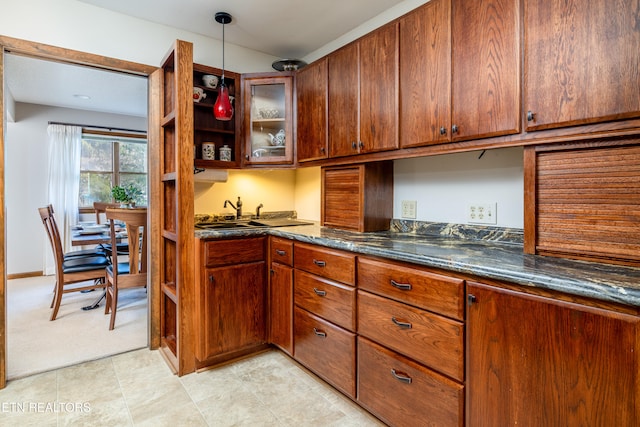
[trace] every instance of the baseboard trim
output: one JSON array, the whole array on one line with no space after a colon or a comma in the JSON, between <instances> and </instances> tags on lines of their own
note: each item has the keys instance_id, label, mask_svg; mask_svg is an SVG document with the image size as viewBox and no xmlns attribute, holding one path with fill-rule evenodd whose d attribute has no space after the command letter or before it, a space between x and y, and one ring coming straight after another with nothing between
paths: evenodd
<instances>
[{"instance_id":1,"label":"baseboard trim","mask_svg":"<svg viewBox=\"0 0 640 427\"><path fill-rule=\"evenodd\" d=\"M12 274L8 274L7 276L7 280L24 278L35 277L43 276L44 275L42 271L32 271L34 272L29 272Z\"/></svg>"}]
</instances>

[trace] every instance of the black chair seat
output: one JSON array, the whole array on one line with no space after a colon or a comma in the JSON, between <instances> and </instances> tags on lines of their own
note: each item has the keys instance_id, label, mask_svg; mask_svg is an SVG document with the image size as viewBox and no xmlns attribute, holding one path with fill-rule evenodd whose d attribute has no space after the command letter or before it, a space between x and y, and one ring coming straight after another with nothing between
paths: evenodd
<instances>
[{"instance_id":1,"label":"black chair seat","mask_svg":"<svg viewBox=\"0 0 640 427\"><path fill-rule=\"evenodd\" d=\"M100 247L95 247L97 248L76 251L72 251L64 254L64 258L65 260L73 258L83 257L100 256L106 256L107 254L105 250Z\"/></svg>"},{"instance_id":2,"label":"black chair seat","mask_svg":"<svg viewBox=\"0 0 640 427\"><path fill-rule=\"evenodd\" d=\"M129 263L125 262L121 263L118 263L118 274L124 275L125 274L129 274L130 272L130 268ZM108 272L112 275L113 275L113 265L110 264L110 265L106 267Z\"/></svg>"},{"instance_id":3,"label":"black chair seat","mask_svg":"<svg viewBox=\"0 0 640 427\"><path fill-rule=\"evenodd\" d=\"M105 268L110 265L109 259L104 256L92 256L90 257L83 257L71 258L64 260L62 267L64 273L71 273L95 270L99 268Z\"/></svg>"},{"instance_id":4,"label":"black chair seat","mask_svg":"<svg viewBox=\"0 0 640 427\"><path fill-rule=\"evenodd\" d=\"M128 243L119 243L116 245L117 253L120 254L128 254L129 250ZM105 251L108 255L112 253L112 245L110 244L100 244L99 246L101 250Z\"/></svg>"}]
</instances>

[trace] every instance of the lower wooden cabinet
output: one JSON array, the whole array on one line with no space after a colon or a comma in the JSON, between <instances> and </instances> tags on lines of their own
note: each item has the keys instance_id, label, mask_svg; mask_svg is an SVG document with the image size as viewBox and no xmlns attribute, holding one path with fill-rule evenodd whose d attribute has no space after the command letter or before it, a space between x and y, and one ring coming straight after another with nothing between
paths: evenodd
<instances>
[{"instance_id":1,"label":"lower wooden cabinet","mask_svg":"<svg viewBox=\"0 0 640 427\"><path fill-rule=\"evenodd\" d=\"M468 343L467 364L467 419L470 426L617 426L637 426L640 418L640 355L638 351L640 338L640 317L604 309L468 282L467 337Z\"/></svg>"},{"instance_id":2,"label":"lower wooden cabinet","mask_svg":"<svg viewBox=\"0 0 640 427\"><path fill-rule=\"evenodd\" d=\"M332 385L350 397L355 399L356 391L356 364L355 360L356 334L341 328L321 318L298 307L294 307L295 336L295 358L301 363Z\"/></svg>"},{"instance_id":3,"label":"lower wooden cabinet","mask_svg":"<svg viewBox=\"0 0 640 427\"><path fill-rule=\"evenodd\" d=\"M269 254L271 262L269 281L269 307L268 338L270 343L277 346L288 354L293 356L293 241L271 236L270 241Z\"/></svg>"},{"instance_id":4,"label":"lower wooden cabinet","mask_svg":"<svg viewBox=\"0 0 640 427\"><path fill-rule=\"evenodd\" d=\"M197 304L198 310L198 334L196 354L198 367L205 366L248 353L266 345L266 297L265 238L253 238L221 241L205 241L201 243L202 258L205 264L199 281Z\"/></svg>"},{"instance_id":5,"label":"lower wooden cabinet","mask_svg":"<svg viewBox=\"0 0 640 427\"><path fill-rule=\"evenodd\" d=\"M411 360L362 337L358 337L358 402L389 425L406 427L413 426L462 426L464 422L464 387L457 383Z\"/></svg>"}]
</instances>

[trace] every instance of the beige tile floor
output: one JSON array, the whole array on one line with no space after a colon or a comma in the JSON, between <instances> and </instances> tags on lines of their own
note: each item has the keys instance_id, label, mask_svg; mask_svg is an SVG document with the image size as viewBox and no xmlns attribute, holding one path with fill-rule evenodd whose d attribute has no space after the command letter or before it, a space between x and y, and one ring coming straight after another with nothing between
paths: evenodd
<instances>
[{"instance_id":1,"label":"beige tile floor","mask_svg":"<svg viewBox=\"0 0 640 427\"><path fill-rule=\"evenodd\" d=\"M173 375L158 352L144 349L8 382L6 389L0 390L0 426L170 426L359 426L384 426L379 421L280 352L273 350L217 368L180 377Z\"/></svg>"}]
</instances>

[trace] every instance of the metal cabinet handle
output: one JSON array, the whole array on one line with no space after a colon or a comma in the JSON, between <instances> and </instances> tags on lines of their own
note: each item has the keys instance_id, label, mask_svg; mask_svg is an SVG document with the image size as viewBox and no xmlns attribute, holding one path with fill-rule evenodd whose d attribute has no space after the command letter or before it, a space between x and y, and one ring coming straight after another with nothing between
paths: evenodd
<instances>
[{"instance_id":1,"label":"metal cabinet handle","mask_svg":"<svg viewBox=\"0 0 640 427\"><path fill-rule=\"evenodd\" d=\"M527 114L527 121L532 122L530 121L534 121L535 117L534 113L532 111L528 111Z\"/></svg>"},{"instance_id":2,"label":"metal cabinet handle","mask_svg":"<svg viewBox=\"0 0 640 427\"><path fill-rule=\"evenodd\" d=\"M452 126L452 134L457 133L459 129L457 125L455 124L453 125Z\"/></svg>"},{"instance_id":3,"label":"metal cabinet handle","mask_svg":"<svg viewBox=\"0 0 640 427\"><path fill-rule=\"evenodd\" d=\"M412 285L408 283L399 283L391 279L390 282L392 286L398 289L403 290L410 290L412 289Z\"/></svg>"},{"instance_id":4,"label":"metal cabinet handle","mask_svg":"<svg viewBox=\"0 0 640 427\"><path fill-rule=\"evenodd\" d=\"M313 330L316 336L323 338L326 338L326 333L323 331L321 331L314 327Z\"/></svg>"},{"instance_id":5,"label":"metal cabinet handle","mask_svg":"<svg viewBox=\"0 0 640 427\"><path fill-rule=\"evenodd\" d=\"M317 266L321 267L325 267L326 266L326 262L324 261L313 259L313 263Z\"/></svg>"},{"instance_id":6,"label":"metal cabinet handle","mask_svg":"<svg viewBox=\"0 0 640 427\"><path fill-rule=\"evenodd\" d=\"M412 378L407 374L403 372L397 371L396 370L392 368L391 371L393 377L400 381L409 384L413 383L412 382Z\"/></svg>"},{"instance_id":7,"label":"metal cabinet handle","mask_svg":"<svg viewBox=\"0 0 640 427\"><path fill-rule=\"evenodd\" d=\"M470 306L476 302L477 300L476 296L472 294L468 294L467 299L468 305Z\"/></svg>"},{"instance_id":8,"label":"metal cabinet handle","mask_svg":"<svg viewBox=\"0 0 640 427\"><path fill-rule=\"evenodd\" d=\"M286 255L286 251L277 249L276 252L276 254L280 256L284 256Z\"/></svg>"},{"instance_id":9,"label":"metal cabinet handle","mask_svg":"<svg viewBox=\"0 0 640 427\"><path fill-rule=\"evenodd\" d=\"M397 317L392 317L391 319L393 323L403 329L410 329L412 328L412 324L411 323L402 321L396 318Z\"/></svg>"},{"instance_id":10,"label":"metal cabinet handle","mask_svg":"<svg viewBox=\"0 0 640 427\"><path fill-rule=\"evenodd\" d=\"M358 142L358 147L360 148L364 148L364 143L361 141Z\"/></svg>"},{"instance_id":11,"label":"metal cabinet handle","mask_svg":"<svg viewBox=\"0 0 640 427\"><path fill-rule=\"evenodd\" d=\"M440 127L440 135L444 135L442 136L446 135L447 132L446 127L442 126L444 127Z\"/></svg>"},{"instance_id":12,"label":"metal cabinet handle","mask_svg":"<svg viewBox=\"0 0 640 427\"><path fill-rule=\"evenodd\" d=\"M247 153L245 156L246 161L247 160L251 159L250 158L250 157Z\"/></svg>"},{"instance_id":13,"label":"metal cabinet handle","mask_svg":"<svg viewBox=\"0 0 640 427\"><path fill-rule=\"evenodd\" d=\"M324 153L325 151L325 147L321 147L320 150L321 153Z\"/></svg>"},{"instance_id":14,"label":"metal cabinet handle","mask_svg":"<svg viewBox=\"0 0 640 427\"><path fill-rule=\"evenodd\" d=\"M213 284L215 280L213 275L211 273L208 277L209 283Z\"/></svg>"},{"instance_id":15,"label":"metal cabinet handle","mask_svg":"<svg viewBox=\"0 0 640 427\"><path fill-rule=\"evenodd\" d=\"M353 150L357 149L357 143L354 141L352 141L351 146L352 144L352 149L355 149Z\"/></svg>"},{"instance_id":16,"label":"metal cabinet handle","mask_svg":"<svg viewBox=\"0 0 640 427\"><path fill-rule=\"evenodd\" d=\"M316 295L322 297L326 296L326 291L320 290L314 287L313 289Z\"/></svg>"}]
</instances>

